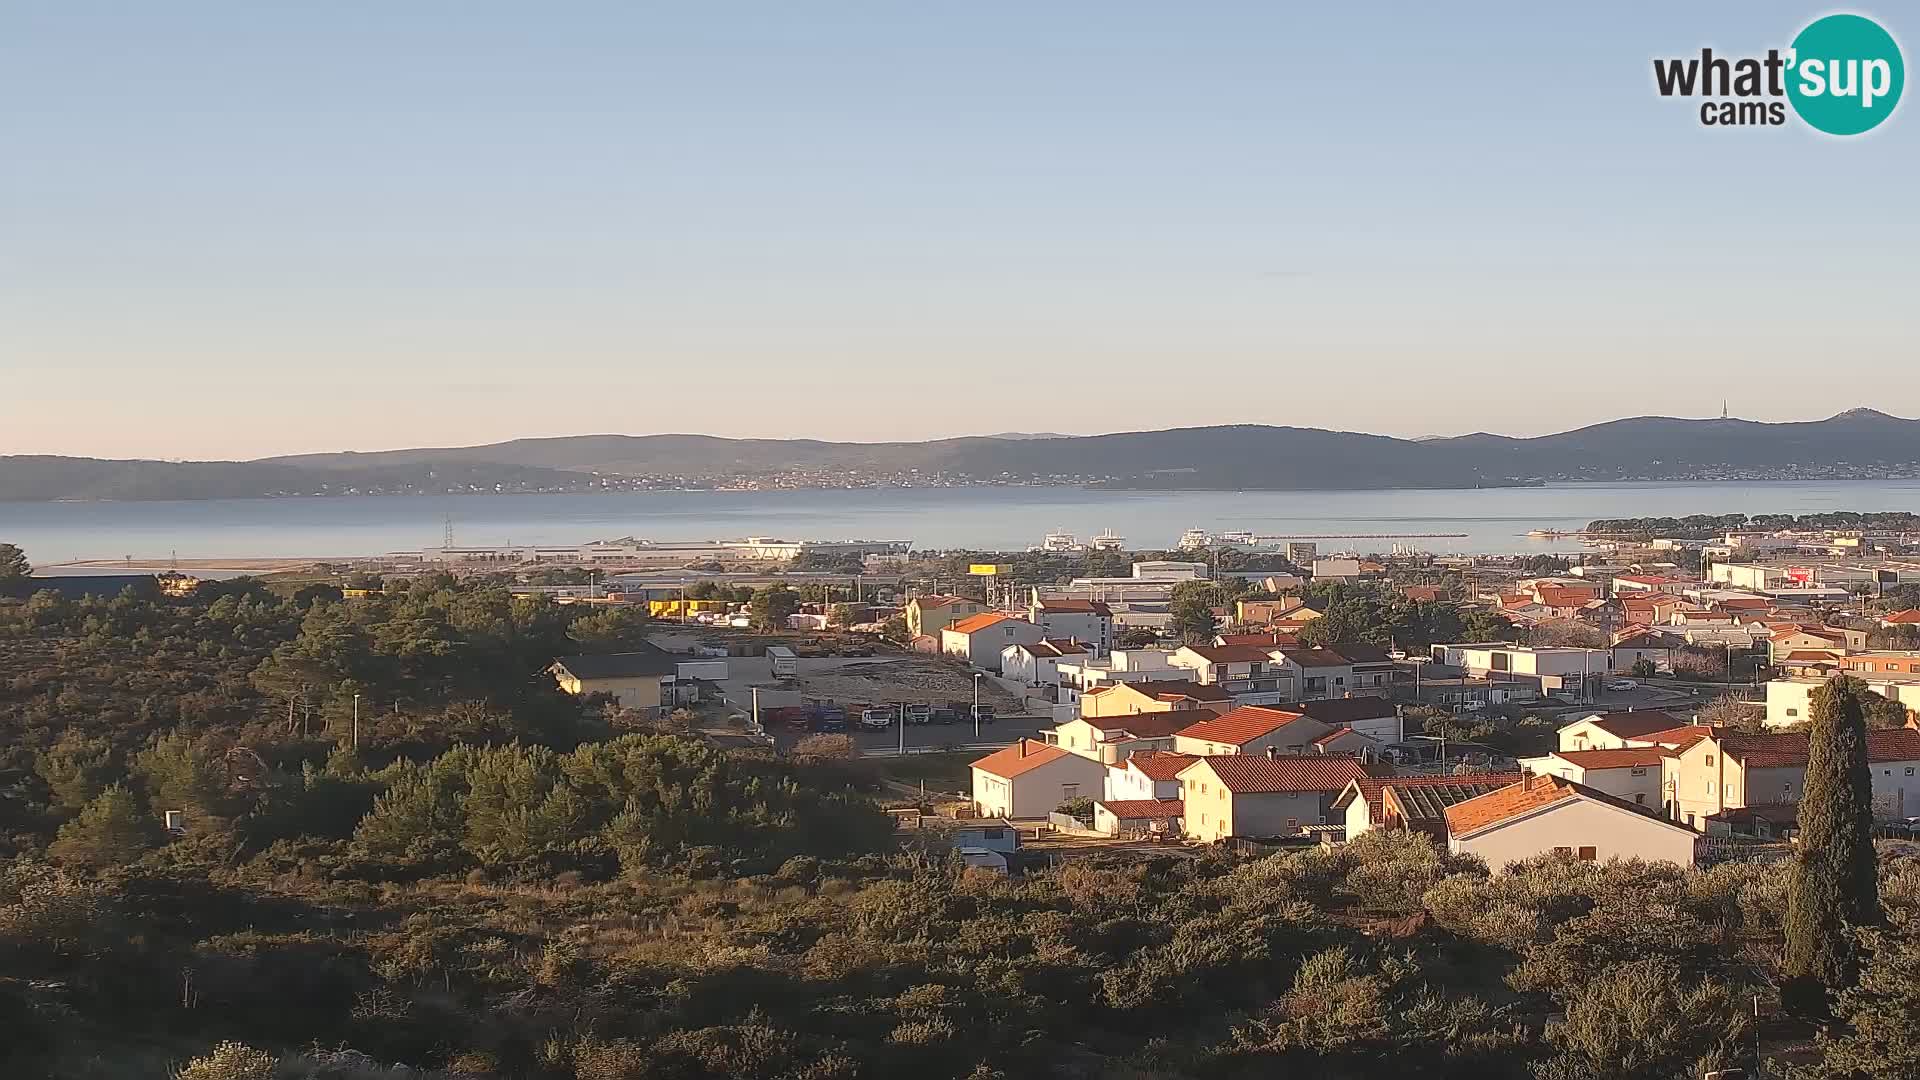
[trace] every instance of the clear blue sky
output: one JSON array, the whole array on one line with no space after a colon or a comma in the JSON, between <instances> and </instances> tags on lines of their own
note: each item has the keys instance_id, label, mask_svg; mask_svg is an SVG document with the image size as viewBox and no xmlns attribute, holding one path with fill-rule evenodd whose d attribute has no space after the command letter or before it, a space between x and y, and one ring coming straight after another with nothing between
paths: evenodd
<instances>
[{"instance_id":1,"label":"clear blue sky","mask_svg":"<svg viewBox=\"0 0 1920 1080\"><path fill-rule=\"evenodd\" d=\"M1461 15L1431 4L642 2L0 0L0 451L187 458L482 442L525 435L673 431L876 440L1015 430L1085 432L1228 422L1290 423L1409 435L1487 430L1529 435L1642 412L1806 419L1862 404L1920 415L1916 116L1912 101L1871 136L1842 141L1788 128L1703 129L1691 104L1654 95L1651 57L1780 47L1824 7L1806 4L1477 4ZM1885 4L1876 13L1915 55L1920 12Z\"/></svg>"}]
</instances>

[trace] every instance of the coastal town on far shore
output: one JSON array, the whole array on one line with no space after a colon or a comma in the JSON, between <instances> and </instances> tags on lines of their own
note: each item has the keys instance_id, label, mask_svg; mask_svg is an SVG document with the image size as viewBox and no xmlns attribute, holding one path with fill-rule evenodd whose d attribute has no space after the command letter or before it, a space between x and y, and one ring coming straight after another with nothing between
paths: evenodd
<instances>
[{"instance_id":1,"label":"coastal town on far shore","mask_svg":"<svg viewBox=\"0 0 1920 1080\"><path fill-rule=\"evenodd\" d=\"M1860 678L1878 703L1870 743L1875 821L1891 836L1911 834L1920 814L1920 518L1846 515L1597 521L1582 533L1535 532L1566 544L1559 555L1434 555L1397 536L1384 554L1353 551L1354 543L1190 529L1170 551L1136 551L1110 530L1083 540L1062 530L1019 552L928 552L898 540L657 542L627 537L572 546L464 546L451 543L335 565L263 562L264 581L330 589L349 604L426 575L496 579L515 597L641 614L648 629L643 649L552 658L551 673L565 691L639 719L667 719L724 745L766 745L781 754L838 742L848 755L943 765L911 792L896 783L892 809L916 828L947 830L970 862L1017 870L1022 849L1060 854L1150 846L1234 845L1249 850L1347 842L1375 828L1410 828L1497 866L1548 852L1693 863L1778 856L1795 831L1813 693L1836 673ZM187 597L204 583L192 568L126 571L45 567L29 591L76 597L134 588Z\"/></svg>"}]
</instances>

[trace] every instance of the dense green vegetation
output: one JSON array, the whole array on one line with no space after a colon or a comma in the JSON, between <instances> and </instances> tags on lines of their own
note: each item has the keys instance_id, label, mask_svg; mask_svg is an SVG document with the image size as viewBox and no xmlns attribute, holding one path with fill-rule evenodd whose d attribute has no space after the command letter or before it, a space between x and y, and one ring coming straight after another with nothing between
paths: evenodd
<instances>
[{"instance_id":1,"label":"dense green vegetation","mask_svg":"<svg viewBox=\"0 0 1920 1080\"><path fill-rule=\"evenodd\" d=\"M1587 525L1588 532L1682 538L1705 539L1733 530L1823 529L1914 530L1920 527L1920 514L1901 512L1831 511L1798 515L1783 513L1749 515L1745 514L1693 515L1682 517L1644 517L1594 520Z\"/></svg>"}]
</instances>

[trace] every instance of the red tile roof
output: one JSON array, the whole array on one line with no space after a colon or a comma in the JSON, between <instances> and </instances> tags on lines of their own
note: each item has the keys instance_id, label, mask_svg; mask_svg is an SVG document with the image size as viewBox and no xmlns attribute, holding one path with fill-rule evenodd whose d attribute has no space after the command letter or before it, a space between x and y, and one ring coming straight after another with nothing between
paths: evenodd
<instances>
[{"instance_id":1,"label":"red tile roof","mask_svg":"<svg viewBox=\"0 0 1920 1080\"><path fill-rule=\"evenodd\" d=\"M959 633L970 634L987 628L1012 618L1004 613L984 612L969 617L953 624L945 629Z\"/></svg>"},{"instance_id":2,"label":"red tile roof","mask_svg":"<svg viewBox=\"0 0 1920 1080\"><path fill-rule=\"evenodd\" d=\"M1898 625L1909 624L1920 624L1920 608L1911 608L1884 616L1880 621L1884 624Z\"/></svg>"},{"instance_id":3,"label":"red tile roof","mask_svg":"<svg viewBox=\"0 0 1920 1080\"><path fill-rule=\"evenodd\" d=\"M1196 722L1178 732L1183 737L1237 745L1242 745L1304 718L1301 713L1256 706L1242 706L1218 716Z\"/></svg>"},{"instance_id":4,"label":"red tile roof","mask_svg":"<svg viewBox=\"0 0 1920 1080\"><path fill-rule=\"evenodd\" d=\"M1124 820L1181 818L1184 812L1184 800L1176 799L1162 800L1126 800L1100 801L1096 804L1103 807L1115 817Z\"/></svg>"},{"instance_id":5,"label":"red tile roof","mask_svg":"<svg viewBox=\"0 0 1920 1080\"><path fill-rule=\"evenodd\" d=\"M1067 613L1088 613L1111 616L1111 611L1106 602L1074 599L1042 599L1037 606L1041 612Z\"/></svg>"},{"instance_id":6,"label":"red tile roof","mask_svg":"<svg viewBox=\"0 0 1920 1080\"><path fill-rule=\"evenodd\" d=\"M1196 756L1165 751L1147 751L1136 751L1127 757L1127 765L1154 781L1170 781L1178 778L1178 773L1197 760Z\"/></svg>"},{"instance_id":7,"label":"red tile roof","mask_svg":"<svg viewBox=\"0 0 1920 1080\"><path fill-rule=\"evenodd\" d=\"M1618 738L1631 739L1654 732L1666 731L1681 725L1681 720L1665 712L1654 710L1643 711L1604 713L1594 717L1582 718L1593 722L1594 726Z\"/></svg>"},{"instance_id":8,"label":"red tile roof","mask_svg":"<svg viewBox=\"0 0 1920 1080\"><path fill-rule=\"evenodd\" d=\"M1741 759L1748 768L1793 767L1803 765L1808 761L1809 736L1804 733L1748 734L1726 732L1719 736L1720 745L1728 756ZM1872 763L1920 761L1920 730L1908 728L1867 731L1867 757Z\"/></svg>"},{"instance_id":9,"label":"red tile roof","mask_svg":"<svg viewBox=\"0 0 1920 1080\"><path fill-rule=\"evenodd\" d=\"M1257 794L1299 792L1337 793L1354 781L1370 775L1357 759L1317 754L1268 756L1260 754L1246 755L1212 755L1200 760L1183 772L1183 776L1189 776L1203 764L1212 770L1226 788L1236 794Z\"/></svg>"},{"instance_id":10,"label":"red tile roof","mask_svg":"<svg viewBox=\"0 0 1920 1080\"><path fill-rule=\"evenodd\" d=\"M1622 808L1682 831L1693 831L1654 816L1634 804L1561 777L1547 775L1529 777L1507 787L1446 807L1445 814L1448 832L1455 837L1469 835L1535 811L1561 803L1583 798Z\"/></svg>"},{"instance_id":11,"label":"red tile roof","mask_svg":"<svg viewBox=\"0 0 1920 1080\"><path fill-rule=\"evenodd\" d=\"M1626 767L1645 767L1659 764L1663 759L1674 756L1674 752L1664 747L1655 746L1618 749L1603 749L1556 751L1551 755L1586 769L1608 769Z\"/></svg>"},{"instance_id":12,"label":"red tile roof","mask_svg":"<svg viewBox=\"0 0 1920 1080\"><path fill-rule=\"evenodd\" d=\"M1004 779L1011 779L1031 770L1069 756L1069 752L1061 748L1021 737L1015 744L971 762L972 767Z\"/></svg>"},{"instance_id":13,"label":"red tile roof","mask_svg":"<svg viewBox=\"0 0 1920 1080\"><path fill-rule=\"evenodd\" d=\"M1685 750L1704 738L1717 734L1719 730L1709 725L1690 724L1628 737L1634 743L1657 745L1676 750Z\"/></svg>"},{"instance_id":14,"label":"red tile roof","mask_svg":"<svg viewBox=\"0 0 1920 1080\"><path fill-rule=\"evenodd\" d=\"M965 598L953 595L943 594L930 594L913 597L908 603L916 604L923 609L949 606L955 603L963 601Z\"/></svg>"},{"instance_id":15,"label":"red tile roof","mask_svg":"<svg viewBox=\"0 0 1920 1080\"><path fill-rule=\"evenodd\" d=\"M1336 728L1313 740L1315 745L1321 745L1336 741L1344 736L1358 734L1349 727L1342 726Z\"/></svg>"}]
</instances>

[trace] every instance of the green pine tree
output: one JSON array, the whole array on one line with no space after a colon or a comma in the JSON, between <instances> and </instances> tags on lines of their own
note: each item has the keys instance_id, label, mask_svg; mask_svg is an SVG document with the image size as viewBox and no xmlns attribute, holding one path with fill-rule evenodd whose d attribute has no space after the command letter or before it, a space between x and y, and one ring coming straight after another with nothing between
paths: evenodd
<instances>
[{"instance_id":1,"label":"green pine tree","mask_svg":"<svg viewBox=\"0 0 1920 1080\"><path fill-rule=\"evenodd\" d=\"M1826 1016L1829 1009L1828 994L1854 982L1859 962L1850 929L1880 922L1875 851L1872 842L1872 782L1867 760L1865 684L1850 677L1836 677L1812 695L1810 743L1803 798L1799 806L1799 849L1790 885L1785 962L1788 1004L1805 1015Z\"/></svg>"},{"instance_id":2,"label":"green pine tree","mask_svg":"<svg viewBox=\"0 0 1920 1080\"><path fill-rule=\"evenodd\" d=\"M117 784L108 788L86 805L74 819L61 827L48 853L59 861L100 868L131 863L160 842L160 830L157 822L126 787Z\"/></svg>"}]
</instances>

